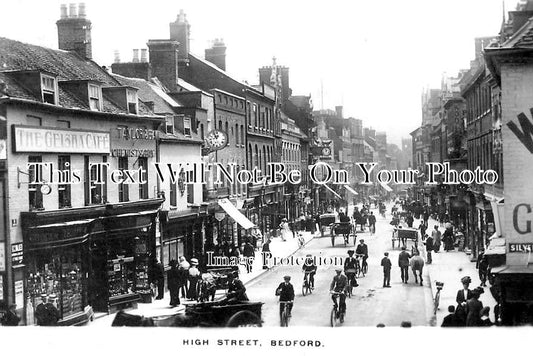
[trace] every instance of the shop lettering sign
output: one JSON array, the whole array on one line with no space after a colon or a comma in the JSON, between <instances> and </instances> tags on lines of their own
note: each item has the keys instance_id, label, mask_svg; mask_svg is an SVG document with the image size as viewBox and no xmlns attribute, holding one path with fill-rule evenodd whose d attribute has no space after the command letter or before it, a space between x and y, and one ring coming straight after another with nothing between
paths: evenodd
<instances>
[{"instance_id":1,"label":"shop lettering sign","mask_svg":"<svg viewBox=\"0 0 533 356\"><path fill-rule=\"evenodd\" d=\"M117 127L118 138L126 140L155 140L156 136L154 129L139 128Z\"/></svg>"},{"instance_id":2,"label":"shop lettering sign","mask_svg":"<svg viewBox=\"0 0 533 356\"><path fill-rule=\"evenodd\" d=\"M43 152L66 153L94 153L109 154L110 150L110 136L109 132L103 132L80 130L25 126L13 125L15 146L14 147L15 152Z\"/></svg>"},{"instance_id":3,"label":"shop lettering sign","mask_svg":"<svg viewBox=\"0 0 533 356\"><path fill-rule=\"evenodd\" d=\"M155 152L154 150L146 149L134 149L136 148L129 149L113 148L111 151L111 156L116 157L148 157L150 158L155 156Z\"/></svg>"},{"instance_id":4,"label":"shop lettering sign","mask_svg":"<svg viewBox=\"0 0 533 356\"><path fill-rule=\"evenodd\" d=\"M59 228L61 227L51 228L30 228L27 233L28 241L34 244L38 244L52 242L60 240L65 240L73 238L82 237L88 233L88 225L73 225L67 227Z\"/></svg>"},{"instance_id":5,"label":"shop lettering sign","mask_svg":"<svg viewBox=\"0 0 533 356\"><path fill-rule=\"evenodd\" d=\"M509 128L521 142L529 151L531 153L533 153L533 124L524 113L520 113L517 117L521 128L521 131L518 127L514 122L510 121L506 124ZM530 111L533 116L533 108L531 108Z\"/></svg>"},{"instance_id":6,"label":"shop lettering sign","mask_svg":"<svg viewBox=\"0 0 533 356\"><path fill-rule=\"evenodd\" d=\"M524 253L528 253L533 252L533 243L509 243L509 246L508 251L511 253L515 253L519 252Z\"/></svg>"},{"instance_id":7,"label":"shop lettering sign","mask_svg":"<svg viewBox=\"0 0 533 356\"><path fill-rule=\"evenodd\" d=\"M531 224L531 219L522 219L526 221L519 220L520 214L529 214L533 211L530 204L522 203L515 206L513 210L513 226L516 232L522 235L526 234L531 233L532 229Z\"/></svg>"},{"instance_id":8,"label":"shop lettering sign","mask_svg":"<svg viewBox=\"0 0 533 356\"><path fill-rule=\"evenodd\" d=\"M4 272L5 270L5 244L4 242L0 242L0 272Z\"/></svg>"},{"instance_id":9,"label":"shop lettering sign","mask_svg":"<svg viewBox=\"0 0 533 356\"><path fill-rule=\"evenodd\" d=\"M22 263L23 259L23 243L16 243L11 245L11 251L12 265L18 265Z\"/></svg>"}]
</instances>

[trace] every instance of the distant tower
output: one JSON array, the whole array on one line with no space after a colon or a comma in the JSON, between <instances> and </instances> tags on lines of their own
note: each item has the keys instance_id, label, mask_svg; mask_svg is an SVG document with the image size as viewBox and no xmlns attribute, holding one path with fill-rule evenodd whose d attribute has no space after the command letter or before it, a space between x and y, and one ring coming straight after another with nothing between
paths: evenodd
<instances>
[{"instance_id":1,"label":"distant tower","mask_svg":"<svg viewBox=\"0 0 533 356\"><path fill-rule=\"evenodd\" d=\"M60 6L61 18L56 22L58 30L58 43L59 49L75 52L83 58L92 59L91 22L86 18L85 3L81 3L79 4L70 4L69 9L67 14L67 5L63 4Z\"/></svg>"},{"instance_id":2,"label":"distant tower","mask_svg":"<svg viewBox=\"0 0 533 356\"><path fill-rule=\"evenodd\" d=\"M188 56L190 48L190 26L187 20L186 15L182 9L180 11L175 22L170 23L170 38L171 40L179 42L178 59L181 62L188 62Z\"/></svg>"}]
</instances>

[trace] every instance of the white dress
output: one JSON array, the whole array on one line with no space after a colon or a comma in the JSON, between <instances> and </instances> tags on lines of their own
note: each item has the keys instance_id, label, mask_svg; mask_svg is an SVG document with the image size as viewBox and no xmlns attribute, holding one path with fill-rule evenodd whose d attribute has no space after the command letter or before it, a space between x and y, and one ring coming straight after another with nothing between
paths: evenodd
<instances>
[{"instance_id":1,"label":"white dress","mask_svg":"<svg viewBox=\"0 0 533 356\"><path fill-rule=\"evenodd\" d=\"M288 222L283 222L285 223L281 223L281 237L283 241L293 238L293 235Z\"/></svg>"}]
</instances>

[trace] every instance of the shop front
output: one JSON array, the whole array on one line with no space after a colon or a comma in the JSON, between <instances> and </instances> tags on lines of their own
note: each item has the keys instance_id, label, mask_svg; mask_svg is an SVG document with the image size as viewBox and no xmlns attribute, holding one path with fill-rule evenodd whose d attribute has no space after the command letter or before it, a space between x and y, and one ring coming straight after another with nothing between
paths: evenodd
<instances>
[{"instance_id":1,"label":"shop front","mask_svg":"<svg viewBox=\"0 0 533 356\"><path fill-rule=\"evenodd\" d=\"M38 211L21 213L24 252L23 265L19 266L25 270L25 309L26 323L30 325L36 323L35 312L43 297L53 301L60 314L59 325L77 325L85 323L92 318L94 312L103 312L110 313L133 305L138 302L151 302L150 276L155 257L155 217L163 199L151 199L147 201L105 205L57 211Z\"/></svg>"},{"instance_id":2,"label":"shop front","mask_svg":"<svg viewBox=\"0 0 533 356\"><path fill-rule=\"evenodd\" d=\"M178 261L181 256L185 257L189 262L191 258L196 258L200 259L204 246L205 242L203 238L203 234L205 214L201 215L196 211L187 210L185 211L162 211L160 216L162 234L161 249L161 261L167 269L171 260Z\"/></svg>"},{"instance_id":3,"label":"shop front","mask_svg":"<svg viewBox=\"0 0 533 356\"><path fill-rule=\"evenodd\" d=\"M26 270L25 303L25 317L27 325L32 325L37 323L35 312L38 305L45 299L53 303L59 312L59 325L74 325L86 323L92 318L93 312L88 300L88 276L90 265L88 244L90 232L95 219L86 219L61 223L32 226L26 229L24 247L24 262Z\"/></svg>"}]
</instances>

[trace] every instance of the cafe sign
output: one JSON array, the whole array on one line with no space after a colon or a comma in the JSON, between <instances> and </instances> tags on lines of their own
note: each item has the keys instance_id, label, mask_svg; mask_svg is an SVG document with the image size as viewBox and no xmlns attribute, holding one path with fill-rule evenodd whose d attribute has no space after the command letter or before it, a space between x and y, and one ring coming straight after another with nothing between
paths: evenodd
<instances>
[{"instance_id":1,"label":"cafe sign","mask_svg":"<svg viewBox=\"0 0 533 356\"><path fill-rule=\"evenodd\" d=\"M109 132L51 128L13 125L14 149L15 152L33 152L72 153L88 153L109 154L110 150L110 136Z\"/></svg>"}]
</instances>

